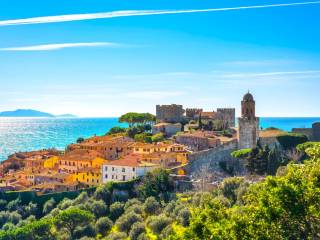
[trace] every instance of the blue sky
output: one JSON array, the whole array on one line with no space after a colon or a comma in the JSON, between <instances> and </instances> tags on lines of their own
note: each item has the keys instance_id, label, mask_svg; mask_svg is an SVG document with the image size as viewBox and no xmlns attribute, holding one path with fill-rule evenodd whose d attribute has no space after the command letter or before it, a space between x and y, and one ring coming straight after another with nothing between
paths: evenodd
<instances>
[{"instance_id":1,"label":"blue sky","mask_svg":"<svg viewBox=\"0 0 320 240\"><path fill-rule=\"evenodd\" d=\"M126 0L122 1L80 0L27 0L0 0L0 111L22 108L32 108L57 114L72 113L81 116L117 116L128 111L155 112L155 104L181 103L186 107L201 107L208 111L220 107L236 107L239 114L241 96L249 90L254 94L257 104L257 115L262 116L320 116L319 90L320 86L320 2L301 5L241 9L237 7L295 3L304 1L224 0L187 0L183 1L163 0ZM200 10L211 9L200 12L181 12L181 10ZM220 12L212 9L231 8ZM83 20L75 22L75 18Z\"/></svg>"}]
</instances>

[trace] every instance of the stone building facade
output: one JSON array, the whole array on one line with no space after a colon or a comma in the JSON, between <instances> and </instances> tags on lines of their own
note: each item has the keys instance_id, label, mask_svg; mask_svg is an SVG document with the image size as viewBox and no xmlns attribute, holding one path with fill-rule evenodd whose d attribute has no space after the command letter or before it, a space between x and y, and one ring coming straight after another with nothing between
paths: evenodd
<instances>
[{"instance_id":1,"label":"stone building facade","mask_svg":"<svg viewBox=\"0 0 320 240\"><path fill-rule=\"evenodd\" d=\"M235 127L235 108L218 108L216 112L214 111L208 112L204 112L203 109L197 108L187 108L186 111L186 118L188 121L193 120L197 121L201 115L202 120L212 121L219 120L226 122L228 127Z\"/></svg>"},{"instance_id":2,"label":"stone building facade","mask_svg":"<svg viewBox=\"0 0 320 240\"><path fill-rule=\"evenodd\" d=\"M218 115L217 113L218 119L219 119L225 122L227 122L229 127L235 127L235 108L218 108L217 111Z\"/></svg>"},{"instance_id":3,"label":"stone building facade","mask_svg":"<svg viewBox=\"0 0 320 240\"><path fill-rule=\"evenodd\" d=\"M157 105L156 108L156 118L158 122L177 123L182 122L184 119L184 110L182 105L170 104L172 105Z\"/></svg>"},{"instance_id":4,"label":"stone building facade","mask_svg":"<svg viewBox=\"0 0 320 240\"><path fill-rule=\"evenodd\" d=\"M250 93L246 93L248 94L245 94L241 103L241 112L242 114L240 118L238 118L239 129L239 133L238 139L239 137L239 141L238 145L239 149L252 148L256 147L259 136L259 120L260 119L255 116L255 102L253 97Z\"/></svg>"},{"instance_id":5,"label":"stone building facade","mask_svg":"<svg viewBox=\"0 0 320 240\"><path fill-rule=\"evenodd\" d=\"M307 136L310 141L320 141L320 122L316 122L315 124L314 122L311 128L293 128L292 131L293 133L297 133L302 134L306 136Z\"/></svg>"}]
</instances>

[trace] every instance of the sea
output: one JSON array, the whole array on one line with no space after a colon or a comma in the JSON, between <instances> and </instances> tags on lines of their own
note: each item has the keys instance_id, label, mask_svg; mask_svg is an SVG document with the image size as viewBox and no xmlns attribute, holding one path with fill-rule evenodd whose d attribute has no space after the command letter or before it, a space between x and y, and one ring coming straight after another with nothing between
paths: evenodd
<instances>
[{"instance_id":1,"label":"sea","mask_svg":"<svg viewBox=\"0 0 320 240\"><path fill-rule=\"evenodd\" d=\"M115 126L126 126L126 125L118 122L118 118L0 118L0 161L7 159L8 155L22 151L28 151L51 148L55 148L61 150L65 149L68 144L73 143L80 137L86 138L96 135L102 135L108 132L109 129ZM291 131L292 128L309 127L315 122L320 122L320 117L316 118L260 118L260 124L262 128L274 127L288 131Z\"/></svg>"}]
</instances>

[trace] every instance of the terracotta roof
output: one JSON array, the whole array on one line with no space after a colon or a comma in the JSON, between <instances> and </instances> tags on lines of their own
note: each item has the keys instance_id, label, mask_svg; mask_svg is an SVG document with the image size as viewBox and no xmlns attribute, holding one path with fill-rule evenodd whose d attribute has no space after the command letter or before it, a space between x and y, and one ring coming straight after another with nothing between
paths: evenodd
<instances>
[{"instance_id":1,"label":"terracotta roof","mask_svg":"<svg viewBox=\"0 0 320 240\"><path fill-rule=\"evenodd\" d=\"M213 112L203 112L201 113L201 117L206 118L206 117L211 118L215 117L217 113L212 111Z\"/></svg>"},{"instance_id":2,"label":"terracotta roof","mask_svg":"<svg viewBox=\"0 0 320 240\"><path fill-rule=\"evenodd\" d=\"M110 166L119 166L134 167L151 166L159 166L156 164L148 163L141 160L141 155L135 154L130 154L132 155L128 155L118 160L116 160L112 161L105 165Z\"/></svg>"},{"instance_id":3,"label":"terracotta roof","mask_svg":"<svg viewBox=\"0 0 320 240\"><path fill-rule=\"evenodd\" d=\"M98 157L102 157L102 154L94 150L76 149L72 151L67 153L63 156L60 158L63 160L92 160Z\"/></svg>"}]
</instances>

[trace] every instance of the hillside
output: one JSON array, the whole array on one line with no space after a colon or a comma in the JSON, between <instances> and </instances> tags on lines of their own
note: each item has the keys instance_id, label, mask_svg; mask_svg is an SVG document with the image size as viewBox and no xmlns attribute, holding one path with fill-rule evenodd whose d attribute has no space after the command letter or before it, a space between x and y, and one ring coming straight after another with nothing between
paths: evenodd
<instances>
[{"instance_id":1,"label":"hillside","mask_svg":"<svg viewBox=\"0 0 320 240\"><path fill-rule=\"evenodd\" d=\"M73 118L77 116L71 114L55 115L45 112L35 110L31 109L16 109L18 110L10 111L6 111L0 112L0 117L52 117L67 118L65 117L71 118L71 117Z\"/></svg>"}]
</instances>

